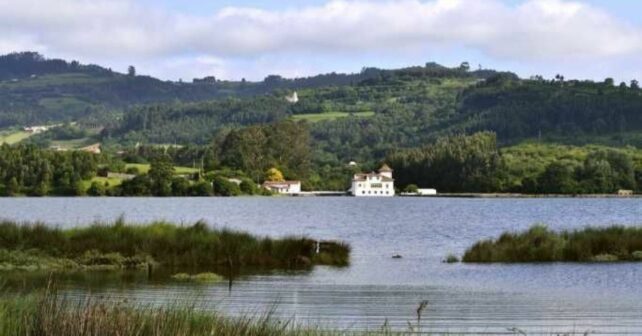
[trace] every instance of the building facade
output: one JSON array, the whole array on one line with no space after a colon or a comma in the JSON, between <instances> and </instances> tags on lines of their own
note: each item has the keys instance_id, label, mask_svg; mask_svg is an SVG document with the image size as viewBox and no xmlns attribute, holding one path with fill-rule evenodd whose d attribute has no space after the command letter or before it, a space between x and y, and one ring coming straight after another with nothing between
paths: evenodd
<instances>
[{"instance_id":1,"label":"building facade","mask_svg":"<svg viewBox=\"0 0 642 336\"><path fill-rule=\"evenodd\" d=\"M384 164L377 173L359 174L355 174L352 180L352 185L350 191L351 194L356 197L391 197L395 195L394 180L392 175L393 171L391 168Z\"/></svg>"},{"instance_id":2,"label":"building facade","mask_svg":"<svg viewBox=\"0 0 642 336\"><path fill-rule=\"evenodd\" d=\"M301 193L301 181L267 181L263 183L263 187L269 190L274 193L283 194L297 194Z\"/></svg>"}]
</instances>

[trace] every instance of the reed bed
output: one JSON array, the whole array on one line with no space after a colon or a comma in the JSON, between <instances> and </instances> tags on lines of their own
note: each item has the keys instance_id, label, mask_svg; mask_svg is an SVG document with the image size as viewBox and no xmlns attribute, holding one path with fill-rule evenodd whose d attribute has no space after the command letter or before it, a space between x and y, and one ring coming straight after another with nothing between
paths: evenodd
<instances>
[{"instance_id":1,"label":"reed bed","mask_svg":"<svg viewBox=\"0 0 642 336\"><path fill-rule=\"evenodd\" d=\"M517 233L506 232L497 239L484 240L477 243L467 250L463 258L463 262L476 263L513 263L548 262L642 262L642 227L632 227L614 226L603 228L587 228L580 230L555 232L542 225L535 225L525 232Z\"/></svg>"},{"instance_id":2,"label":"reed bed","mask_svg":"<svg viewBox=\"0 0 642 336\"><path fill-rule=\"evenodd\" d=\"M303 336L330 336L405 335L416 334L420 327L409 324L409 331L395 332L384 326L378 330L366 331L335 330L299 325L287 320L278 320L269 312L259 315L233 318L224 316L215 311L198 309L198 307L172 306L164 307L136 304L124 301L116 303L92 296L80 301L67 299L53 291L47 290L42 292L20 295L0 294L0 335L7 336L135 336Z\"/></svg>"},{"instance_id":3,"label":"reed bed","mask_svg":"<svg viewBox=\"0 0 642 336\"><path fill-rule=\"evenodd\" d=\"M180 226L165 222L157 222L146 225L126 224L122 219L112 223L95 223L89 226L65 229L40 223L22 224L6 221L0 223L0 269L17 269L94 268L116 268L120 269L146 267L156 264L175 267L204 267L219 266L239 268L248 266L270 268L298 268L318 265L345 266L349 264L350 246L341 242L319 242L306 237L293 237L278 239L254 236L244 232L213 228L200 220L192 225Z\"/></svg>"}]
</instances>

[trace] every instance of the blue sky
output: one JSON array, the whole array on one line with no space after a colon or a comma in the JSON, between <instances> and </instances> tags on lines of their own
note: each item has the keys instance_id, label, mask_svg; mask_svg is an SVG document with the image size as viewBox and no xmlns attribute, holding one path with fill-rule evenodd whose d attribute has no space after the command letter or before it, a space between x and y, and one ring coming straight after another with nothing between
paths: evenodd
<instances>
[{"instance_id":1,"label":"blue sky","mask_svg":"<svg viewBox=\"0 0 642 336\"><path fill-rule=\"evenodd\" d=\"M288 76L302 76L334 71L355 72L368 65L389 68L423 64L432 60L452 67L465 60L476 66L514 71L524 77L539 74L549 78L560 72L568 78L601 80L608 75L624 82L642 76L642 1L634 0L305 0L292 1L222 0L217 1L199 0L0 0L0 53L34 49L50 57L59 57L104 65L123 71L131 64L138 68L138 72L173 80L213 75L220 78L260 80L267 75L276 73Z\"/></svg>"}]
</instances>

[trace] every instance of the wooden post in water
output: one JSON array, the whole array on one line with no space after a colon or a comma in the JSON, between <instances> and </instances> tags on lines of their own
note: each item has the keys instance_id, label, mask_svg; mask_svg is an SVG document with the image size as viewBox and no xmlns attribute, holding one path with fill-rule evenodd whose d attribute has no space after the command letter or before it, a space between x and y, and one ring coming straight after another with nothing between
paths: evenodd
<instances>
[{"instance_id":1,"label":"wooden post in water","mask_svg":"<svg viewBox=\"0 0 642 336\"><path fill-rule=\"evenodd\" d=\"M233 275L234 277L233 270L233 262L231 256L228 255L228 291L231 292L233 284Z\"/></svg>"},{"instance_id":2,"label":"wooden post in water","mask_svg":"<svg viewBox=\"0 0 642 336\"><path fill-rule=\"evenodd\" d=\"M147 262L147 272L148 280L151 280L152 275L153 271L153 266L151 262Z\"/></svg>"}]
</instances>

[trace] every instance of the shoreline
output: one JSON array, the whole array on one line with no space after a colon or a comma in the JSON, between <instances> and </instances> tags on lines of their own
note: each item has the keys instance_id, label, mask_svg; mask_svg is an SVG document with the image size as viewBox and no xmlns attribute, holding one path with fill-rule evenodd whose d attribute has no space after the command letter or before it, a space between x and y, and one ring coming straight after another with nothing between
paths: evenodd
<instances>
[{"instance_id":1,"label":"shoreline","mask_svg":"<svg viewBox=\"0 0 642 336\"><path fill-rule=\"evenodd\" d=\"M612 194L529 194L507 193L441 193L443 194L431 195L397 195L400 197L413 197L436 198L514 198L590 198L602 198L625 199L637 199L642 198L642 194L624 196Z\"/></svg>"},{"instance_id":2,"label":"shoreline","mask_svg":"<svg viewBox=\"0 0 642 336\"><path fill-rule=\"evenodd\" d=\"M403 198L477 198L516 199L539 198L548 198L552 199L561 198L577 198L630 199L638 199L642 198L642 194L627 195L607 194L530 194L508 193L442 193L434 195L402 194L386 197L355 197L347 193L341 192L334 192L321 191L317 192L305 192L294 194L281 194L268 196L256 195L222 196L78 196L58 195L36 196L23 195L11 196L0 196L0 199L36 199L59 198L71 198L88 199L95 198L99 199L104 198L156 198L160 199L183 198L285 198L294 198L298 197L305 198L314 198L341 197L365 199L374 198L381 199L402 197Z\"/></svg>"}]
</instances>

